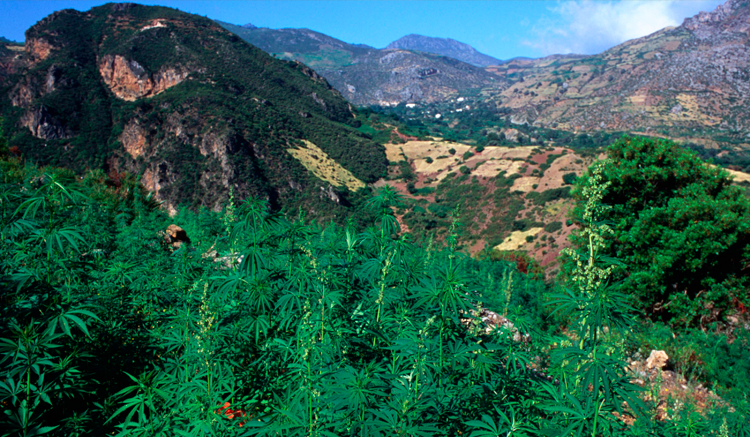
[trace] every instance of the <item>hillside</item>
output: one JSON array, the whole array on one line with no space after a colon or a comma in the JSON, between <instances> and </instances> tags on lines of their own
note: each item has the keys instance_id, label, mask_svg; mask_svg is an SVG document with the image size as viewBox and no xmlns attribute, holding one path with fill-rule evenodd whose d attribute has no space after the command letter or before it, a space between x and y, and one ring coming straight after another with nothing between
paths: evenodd
<instances>
[{"instance_id":1,"label":"hillside","mask_svg":"<svg viewBox=\"0 0 750 437\"><path fill-rule=\"evenodd\" d=\"M685 20L681 26L664 29L653 34L626 42L597 55L512 61L497 67L487 68L501 77L513 81L513 85L498 93L487 92L487 100L511 111L515 121L546 125L574 131L617 130L687 139L714 146L719 142L745 143L750 119L745 109L750 95L747 72L750 67L748 51L750 20L750 7L746 2L731 0L709 13L703 13Z\"/></svg>"},{"instance_id":2,"label":"hillside","mask_svg":"<svg viewBox=\"0 0 750 437\"><path fill-rule=\"evenodd\" d=\"M401 49L375 49L369 46L350 44L308 29L288 29L246 28L226 23L219 23L224 27L250 43L282 59L297 60L312 68L323 77L349 101L354 104L392 106L404 102L431 102L442 101L465 90L472 89L478 90L488 86L502 88L505 81L482 69L458 60L434 54Z\"/></svg>"},{"instance_id":3,"label":"hillside","mask_svg":"<svg viewBox=\"0 0 750 437\"><path fill-rule=\"evenodd\" d=\"M8 76L0 90L0 112L10 144L36 163L62 165L80 171L86 168L99 168L116 175L126 170L142 176L141 182L173 211L180 204L217 209L227 200L231 188L239 199L253 194L269 200L274 208L305 206L313 215L331 217L342 214L356 187L375 180L385 172L384 150L349 126L355 122L349 104L319 75L301 63L278 60L234 36L211 20L172 9L114 3L83 12L64 10L45 18L27 31L24 52L6 53L2 76ZM339 186L341 179L327 178L325 171L313 171L315 164L301 161L292 151L312 143L335 173L348 173L347 179L359 182Z\"/></svg>"},{"instance_id":4,"label":"hillside","mask_svg":"<svg viewBox=\"0 0 750 437\"><path fill-rule=\"evenodd\" d=\"M485 251L524 253L544 268L551 279L557 271L557 258L561 250L569 245L568 236L576 227L568 218L574 203L570 198L570 190L574 182L596 158L590 154L583 154L567 147L512 146L500 147L495 146L479 147L437 139L421 140L412 139L405 142L385 144L388 158L392 165L388 180L379 181L376 185L391 184L404 196L405 202L397 215L404 228L418 238L429 235L442 239L450 227L452 213L458 209L463 225L459 233L459 241L463 249L475 255Z\"/></svg>"},{"instance_id":5,"label":"hillside","mask_svg":"<svg viewBox=\"0 0 750 437\"><path fill-rule=\"evenodd\" d=\"M399 39L389 44L385 49L398 49L413 50L431 53L449 57L480 67L503 64L503 61L479 52L474 48L468 44L464 43L448 38L429 37L415 34L410 34Z\"/></svg>"}]
</instances>

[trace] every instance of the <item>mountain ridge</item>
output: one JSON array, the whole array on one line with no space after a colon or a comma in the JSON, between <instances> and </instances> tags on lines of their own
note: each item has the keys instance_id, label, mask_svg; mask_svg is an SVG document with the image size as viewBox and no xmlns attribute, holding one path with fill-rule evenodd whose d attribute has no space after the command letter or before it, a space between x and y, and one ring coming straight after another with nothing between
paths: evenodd
<instances>
[{"instance_id":1,"label":"mountain ridge","mask_svg":"<svg viewBox=\"0 0 750 437\"><path fill-rule=\"evenodd\" d=\"M404 102L433 102L442 100L449 96L455 96L466 89L479 89L501 81L494 75L483 69L455 59L429 53L398 49L377 49L361 44L351 44L309 29L271 29L265 28L247 29L228 23L218 22L225 28L251 44L279 58L302 62L314 69L353 104L391 106Z\"/></svg>"},{"instance_id":2,"label":"mountain ridge","mask_svg":"<svg viewBox=\"0 0 750 437\"><path fill-rule=\"evenodd\" d=\"M499 107L507 108L516 120L575 131L616 130L678 138L702 138L716 145L716 138L741 143L750 126L750 118L744 109L750 97L747 72L750 67L750 53L746 47L750 41L747 31L750 27L750 7L744 2L730 0L712 12L703 12L685 20L683 25L660 30L650 35L628 41L596 55L553 60L542 59L525 62L511 62L487 69L512 82L511 86L485 99Z\"/></svg>"},{"instance_id":3,"label":"mountain ridge","mask_svg":"<svg viewBox=\"0 0 750 437\"><path fill-rule=\"evenodd\" d=\"M503 63L503 61L488 55L478 52L475 48L468 44L449 38L430 37L416 34L409 34L392 42L385 47L387 49L399 49L414 50L446 56L480 67L485 67L491 65L498 65Z\"/></svg>"}]
</instances>

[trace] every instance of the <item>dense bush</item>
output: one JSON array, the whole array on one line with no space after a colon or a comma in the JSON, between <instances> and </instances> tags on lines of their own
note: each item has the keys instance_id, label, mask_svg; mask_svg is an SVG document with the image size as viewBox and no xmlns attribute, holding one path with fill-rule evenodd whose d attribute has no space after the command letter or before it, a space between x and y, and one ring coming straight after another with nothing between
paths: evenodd
<instances>
[{"instance_id":1,"label":"dense bush","mask_svg":"<svg viewBox=\"0 0 750 437\"><path fill-rule=\"evenodd\" d=\"M614 234L608 241L606 253L624 263L626 267L617 278L623 279L622 290L636 297L649 314L684 324L707 323L719 317L737 301L747 304L746 273L742 273L750 255L747 250L750 239L750 217L747 200L731 182L729 175L721 169L708 166L692 153L667 140L624 137L608 149L608 158L602 165L602 175L607 184L604 190L603 204L612 206L604 217L611 225ZM580 201L583 190L591 185L590 171L576 182L574 194ZM581 220L586 211L579 205L573 214ZM577 245L585 244L578 238Z\"/></svg>"},{"instance_id":2,"label":"dense bush","mask_svg":"<svg viewBox=\"0 0 750 437\"><path fill-rule=\"evenodd\" d=\"M566 173L563 177L563 182L568 185L573 185L577 179L577 175L574 173Z\"/></svg>"},{"instance_id":3,"label":"dense bush","mask_svg":"<svg viewBox=\"0 0 750 437\"><path fill-rule=\"evenodd\" d=\"M558 231L562 229L562 222L558 221L554 221L556 222L551 222L544 226L544 228L545 232L549 233L553 233Z\"/></svg>"}]
</instances>

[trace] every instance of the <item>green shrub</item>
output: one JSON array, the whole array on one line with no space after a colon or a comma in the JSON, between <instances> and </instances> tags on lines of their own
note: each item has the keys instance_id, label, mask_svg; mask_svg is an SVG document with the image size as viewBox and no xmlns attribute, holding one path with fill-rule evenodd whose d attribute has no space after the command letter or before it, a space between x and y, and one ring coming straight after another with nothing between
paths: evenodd
<instances>
[{"instance_id":1,"label":"green shrub","mask_svg":"<svg viewBox=\"0 0 750 437\"><path fill-rule=\"evenodd\" d=\"M717 317L732 306L734 301L748 302L746 285L748 271L742 268L750 261L747 249L750 239L750 206L738 188L731 185L730 177L724 170L707 166L695 155L671 141L651 138L624 137L607 149L608 160L604 161L603 176L607 184L603 203L611 206L605 218L613 224L614 233L607 244L606 255L623 261L629 274L620 276L623 291L637 298L648 314L669 319L683 325ZM576 183L574 192L577 199L590 183L590 176L587 172ZM580 221L583 211L579 205L573 212ZM572 240L578 245L585 244L575 235Z\"/></svg>"},{"instance_id":2,"label":"green shrub","mask_svg":"<svg viewBox=\"0 0 750 437\"><path fill-rule=\"evenodd\" d=\"M549 233L553 233L558 231L562 229L562 222L558 221L557 221L547 224L544 228L545 232Z\"/></svg>"},{"instance_id":3,"label":"green shrub","mask_svg":"<svg viewBox=\"0 0 750 437\"><path fill-rule=\"evenodd\" d=\"M568 185L573 185L577 179L577 175L574 173L567 173L563 175L563 182Z\"/></svg>"}]
</instances>

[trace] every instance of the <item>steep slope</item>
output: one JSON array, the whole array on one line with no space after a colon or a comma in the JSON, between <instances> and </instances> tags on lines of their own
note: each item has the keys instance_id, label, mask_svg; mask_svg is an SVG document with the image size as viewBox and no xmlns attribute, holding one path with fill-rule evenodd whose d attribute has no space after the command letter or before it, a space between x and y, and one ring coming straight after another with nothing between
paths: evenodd
<instances>
[{"instance_id":1,"label":"steep slope","mask_svg":"<svg viewBox=\"0 0 750 437\"><path fill-rule=\"evenodd\" d=\"M258 28L250 29L226 23L219 23L224 27L250 43L280 58L299 61L314 69L352 103L360 105L375 105L392 106L404 102L430 102L441 101L462 91L490 86L503 89L505 81L482 69L458 60L433 54L400 49L379 50L368 46L350 44L308 29L276 29Z\"/></svg>"},{"instance_id":2,"label":"steep slope","mask_svg":"<svg viewBox=\"0 0 750 437\"><path fill-rule=\"evenodd\" d=\"M399 39L389 44L385 49L398 49L413 50L431 53L449 57L480 67L503 64L503 61L479 52L469 44L464 43L448 38L429 37L415 34L410 34Z\"/></svg>"},{"instance_id":3,"label":"steep slope","mask_svg":"<svg viewBox=\"0 0 750 437\"><path fill-rule=\"evenodd\" d=\"M338 204L345 204L347 190L378 178L384 171L386 163L383 149L347 125L354 121L349 105L321 76L300 63L277 60L244 42L209 19L166 8L112 3L83 13L68 9L49 16L27 31L22 71L12 72L1 90L0 112L11 144L19 147L24 155L40 163L63 165L77 169L102 168L111 172L128 170L142 175L142 183L173 209L179 203L218 209L232 188L237 196L257 195L269 199L275 207L301 205L328 216L336 214ZM288 150L307 147L308 142L315 145L327 159L361 182L348 188L315 176L310 163L303 163Z\"/></svg>"},{"instance_id":4,"label":"steep slope","mask_svg":"<svg viewBox=\"0 0 750 437\"><path fill-rule=\"evenodd\" d=\"M710 13L701 13L675 28L667 28L645 37L632 40L594 56L512 61L489 70L516 83L490 99L498 105L510 109L516 121L551 125L570 130L593 130L597 129L626 130L677 137L741 141L750 131L750 115L746 110L750 93L750 33L750 7L747 2L731 0Z\"/></svg>"}]
</instances>

